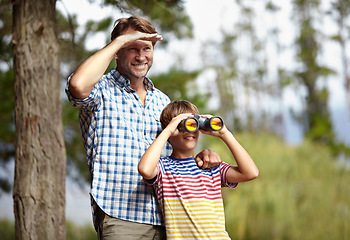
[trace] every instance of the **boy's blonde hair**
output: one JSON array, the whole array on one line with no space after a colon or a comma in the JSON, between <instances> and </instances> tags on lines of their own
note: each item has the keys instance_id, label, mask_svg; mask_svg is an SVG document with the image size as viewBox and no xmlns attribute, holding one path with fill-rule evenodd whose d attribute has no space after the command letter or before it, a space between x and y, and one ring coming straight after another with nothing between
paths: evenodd
<instances>
[{"instance_id":1,"label":"boy's blonde hair","mask_svg":"<svg viewBox=\"0 0 350 240\"><path fill-rule=\"evenodd\" d=\"M199 112L196 106L188 101L184 100L178 100L168 104L163 110L161 114L160 119L161 125L163 129L168 125L173 118L180 114L185 113L191 113L195 115L199 115Z\"/></svg>"}]
</instances>

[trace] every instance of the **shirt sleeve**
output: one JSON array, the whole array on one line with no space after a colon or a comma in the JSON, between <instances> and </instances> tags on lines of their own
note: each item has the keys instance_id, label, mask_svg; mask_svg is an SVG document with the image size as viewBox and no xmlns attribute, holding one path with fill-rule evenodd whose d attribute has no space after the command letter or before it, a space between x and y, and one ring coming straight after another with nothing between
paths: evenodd
<instances>
[{"instance_id":1,"label":"shirt sleeve","mask_svg":"<svg viewBox=\"0 0 350 240\"><path fill-rule=\"evenodd\" d=\"M84 99L79 99L74 97L69 90L69 86L70 80L74 73L69 76L65 90L67 96L69 100L72 104L75 107L81 110L93 111L98 108L99 105L101 100L102 84L102 79L96 84L95 85L92 91L88 97Z\"/></svg>"},{"instance_id":2,"label":"shirt sleeve","mask_svg":"<svg viewBox=\"0 0 350 240\"><path fill-rule=\"evenodd\" d=\"M160 176L161 175L160 172L159 163L157 166L157 170L158 172L156 176L152 179L148 179L150 180L143 178L143 180L146 185L153 186L157 184L159 182Z\"/></svg>"},{"instance_id":3,"label":"shirt sleeve","mask_svg":"<svg viewBox=\"0 0 350 240\"><path fill-rule=\"evenodd\" d=\"M238 183L231 183L227 181L226 175L229 168L233 167L233 165L228 164L224 162L223 161L220 165L221 182L221 186L224 187L228 187L233 189L237 187Z\"/></svg>"},{"instance_id":4,"label":"shirt sleeve","mask_svg":"<svg viewBox=\"0 0 350 240\"><path fill-rule=\"evenodd\" d=\"M146 185L155 186L157 186L161 181L162 172L164 171L162 171L164 168L162 159L161 157L157 165L157 171L158 171L156 176L152 179L148 180L143 178L143 182L144 181Z\"/></svg>"}]
</instances>

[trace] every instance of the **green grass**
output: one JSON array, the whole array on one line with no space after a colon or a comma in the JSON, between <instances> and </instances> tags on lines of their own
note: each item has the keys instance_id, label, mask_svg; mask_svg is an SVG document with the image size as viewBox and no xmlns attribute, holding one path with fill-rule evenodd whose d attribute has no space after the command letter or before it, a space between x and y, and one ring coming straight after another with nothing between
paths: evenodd
<instances>
[{"instance_id":1,"label":"green grass","mask_svg":"<svg viewBox=\"0 0 350 240\"><path fill-rule=\"evenodd\" d=\"M258 178L250 182L240 183L235 190L223 189L225 207L227 231L232 239L287 240L343 240L350 239L350 170L336 163L338 162L325 147L305 142L296 147L287 146L279 138L263 134L259 135L237 134L236 138L250 154L259 168L260 174ZM220 142L211 138L205 145L220 153L222 160L234 163L227 148Z\"/></svg>"},{"instance_id":2,"label":"green grass","mask_svg":"<svg viewBox=\"0 0 350 240\"><path fill-rule=\"evenodd\" d=\"M223 189L227 230L231 238L236 240L350 240L350 169L340 166L330 152L324 147L307 142L295 147L287 146L279 138L266 134L253 135L249 134L237 134L236 138L250 154L258 166L260 173L258 178L250 182L240 183L235 190ZM67 225L67 239L97 239L91 224L84 226L78 226L68 220ZM230 163L234 162L228 149L219 139L207 136L203 145L220 153L222 160ZM0 223L0 232L2 232L2 239L14 239L14 224L3 219Z\"/></svg>"},{"instance_id":3,"label":"green grass","mask_svg":"<svg viewBox=\"0 0 350 240\"><path fill-rule=\"evenodd\" d=\"M74 223L71 221L67 220L66 225L66 240L95 240L97 239L97 235L92 225L92 224L79 225ZM15 224L14 222L7 219L0 219L0 226L1 240L14 240L15 238Z\"/></svg>"}]
</instances>

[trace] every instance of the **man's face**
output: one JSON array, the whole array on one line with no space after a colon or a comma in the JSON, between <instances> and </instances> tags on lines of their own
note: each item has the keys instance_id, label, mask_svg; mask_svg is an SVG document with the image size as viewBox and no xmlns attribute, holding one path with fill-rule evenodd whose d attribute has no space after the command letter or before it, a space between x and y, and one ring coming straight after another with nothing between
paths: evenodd
<instances>
[{"instance_id":1,"label":"man's face","mask_svg":"<svg viewBox=\"0 0 350 240\"><path fill-rule=\"evenodd\" d=\"M153 63L153 46L151 41L137 40L120 49L116 55L117 63L117 70L131 81L139 79L143 80L146 75L151 67ZM130 33L135 30L127 30L124 34Z\"/></svg>"}]
</instances>

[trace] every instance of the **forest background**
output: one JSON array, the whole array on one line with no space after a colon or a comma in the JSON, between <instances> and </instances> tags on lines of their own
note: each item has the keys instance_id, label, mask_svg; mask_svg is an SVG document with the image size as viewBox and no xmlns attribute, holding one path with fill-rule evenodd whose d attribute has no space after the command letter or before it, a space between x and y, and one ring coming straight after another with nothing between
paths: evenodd
<instances>
[{"instance_id":1,"label":"forest background","mask_svg":"<svg viewBox=\"0 0 350 240\"><path fill-rule=\"evenodd\" d=\"M349 186L349 161L347 156L350 143L350 79L347 64L350 53L348 49L350 1L301 1L273 1L161 1L176 4L167 6L169 11L178 12L177 18L184 25L174 26L160 17L154 17L154 21L166 40L156 47L155 60L150 76L158 88L165 92L173 99L187 99L197 104L202 112L216 113L223 116L227 125L253 156L261 172L259 179L241 186L234 192L224 191L228 231L233 239L350 239ZM67 156L67 219L71 221L67 225L67 239L87 239L83 232L93 235L90 214L88 192L88 174L82 146L76 112L67 101L63 91L67 77L81 61L106 43L114 20L122 16L129 16L131 12L148 16L154 14L150 2L159 7L158 1L128 1L106 6L100 1L92 4L87 1L62 1L57 1L59 37L62 52L60 73L64 128ZM7 5L9 1L1 0L1 7L1 105L1 132L0 136L1 164L1 216L5 218L3 226L11 225L13 216L11 191L14 177L14 101L12 63L10 51L11 35ZM226 149L212 138L202 138L200 147L209 147L221 153L223 158L228 154ZM81 236L71 236L70 227L83 224ZM129 8L128 2L136 3L133 8Z\"/></svg>"}]
</instances>

